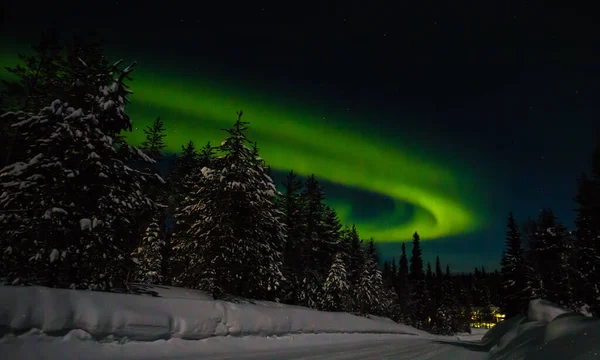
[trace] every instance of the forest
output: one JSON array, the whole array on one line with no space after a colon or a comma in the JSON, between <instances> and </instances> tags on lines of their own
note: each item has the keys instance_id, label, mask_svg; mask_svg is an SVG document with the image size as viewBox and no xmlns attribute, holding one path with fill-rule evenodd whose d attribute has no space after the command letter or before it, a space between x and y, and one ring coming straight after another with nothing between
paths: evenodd
<instances>
[{"instance_id":1,"label":"forest","mask_svg":"<svg viewBox=\"0 0 600 360\"><path fill-rule=\"evenodd\" d=\"M476 268L471 274L456 273L438 257L435 264L424 263L418 232L407 234L407 242L391 261L380 261L375 239L363 236L354 224L342 224L335 210L326 204L326 195L316 175L302 180L291 170L278 192L267 159L261 158L259 145L246 137L248 126L241 110L232 109L232 126L224 131L221 144L197 144L195 138L182 146L178 154L165 153L166 125L158 113L153 125L143 130L147 138L138 148L127 143L127 132L132 130L132 120L126 112L137 64L108 63L100 40L77 37L65 41L53 32L46 32L28 55L19 55L20 63L8 68L14 79L2 79L1 115L0 226L0 281L6 285L41 285L50 287L104 291L127 291L130 283L160 284L205 290L218 300L239 297L273 301L330 311L344 311L361 315L378 315L437 334L469 333L474 309L480 309L485 321L493 321L492 307L498 307L507 317L526 312L530 299L544 298L574 311L600 314L600 195L600 140L596 143L590 174L580 174L575 196L576 228L570 231L548 208L520 223L509 213L506 220L505 248L497 271Z\"/></svg>"}]
</instances>

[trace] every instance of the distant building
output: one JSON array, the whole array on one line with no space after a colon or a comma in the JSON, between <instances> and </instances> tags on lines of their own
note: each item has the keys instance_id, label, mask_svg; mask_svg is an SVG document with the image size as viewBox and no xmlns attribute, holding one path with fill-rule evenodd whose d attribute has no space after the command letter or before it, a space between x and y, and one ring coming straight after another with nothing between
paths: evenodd
<instances>
[{"instance_id":1,"label":"distant building","mask_svg":"<svg viewBox=\"0 0 600 360\"><path fill-rule=\"evenodd\" d=\"M488 307L477 307L473 308L471 318L470 326L474 328L490 328L497 324L505 319L505 315L500 313L500 309L495 306L490 306Z\"/></svg>"}]
</instances>

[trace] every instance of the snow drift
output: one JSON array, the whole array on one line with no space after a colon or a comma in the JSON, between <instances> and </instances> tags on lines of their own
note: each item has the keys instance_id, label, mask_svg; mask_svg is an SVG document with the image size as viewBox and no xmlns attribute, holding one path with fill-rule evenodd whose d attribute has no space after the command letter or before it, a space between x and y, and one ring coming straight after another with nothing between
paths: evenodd
<instances>
[{"instance_id":1,"label":"snow drift","mask_svg":"<svg viewBox=\"0 0 600 360\"><path fill-rule=\"evenodd\" d=\"M17 334L37 329L48 335L64 335L73 330L82 330L96 340L109 337L117 339L124 338L129 340L146 341L176 338L187 340L197 340L217 336L279 336L291 334L328 333L368 333L421 335L426 333L410 327L387 320L366 318L345 313L323 312L301 307L262 301L214 301L203 292L170 287L143 285L143 290L152 296L48 288L39 286L25 287L0 286L0 296L3 305L0 309L0 335Z\"/></svg>"},{"instance_id":2,"label":"snow drift","mask_svg":"<svg viewBox=\"0 0 600 360\"><path fill-rule=\"evenodd\" d=\"M579 313L569 312L548 301L538 299L530 302L527 316L517 316L500 323L486 333L482 339L482 345L489 348L490 360L513 359L533 360L572 359L581 360L591 358L597 359L600 354L600 322L598 318L586 317Z\"/></svg>"}]
</instances>

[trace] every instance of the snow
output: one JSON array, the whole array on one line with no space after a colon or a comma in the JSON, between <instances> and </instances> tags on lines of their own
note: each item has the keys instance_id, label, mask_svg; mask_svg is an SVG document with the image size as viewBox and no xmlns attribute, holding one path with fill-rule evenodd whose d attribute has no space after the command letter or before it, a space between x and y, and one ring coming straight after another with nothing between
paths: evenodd
<instances>
[{"instance_id":1,"label":"snow","mask_svg":"<svg viewBox=\"0 0 600 360\"><path fill-rule=\"evenodd\" d=\"M53 263L59 256L59 251L57 249L53 249L50 254L49 257L50 263Z\"/></svg>"},{"instance_id":2,"label":"snow","mask_svg":"<svg viewBox=\"0 0 600 360\"><path fill-rule=\"evenodd\" d=\"M82 231L87 230L91 231L92 229L92 223L90 219L86 218L82 218L81 220L80 218L80 227Z\"/></svg>"},{"instance_id":3,"label":"snow","mask_svg":"<svg viewBox=\"0 0 600 360\"><path fill-rule=\"evenodd\" d=\"M269 335L274 336L302 333L385 333L423 335L427 333L401 324L355 316L347 313L322 312L306 308L269 302L238 299L234 302L212 300L208 295L198 291L163 286L133 285L133 290L155 296L137 296L124 294L48 288L39 286L27 287L0 286L0 297L5 305L0 309L0 329L9 329L13 332L24 332L35 328L47 333L66 333L72 330L82 330L99 340L111 334L116 338L126 338L130 340L145 341L174 338L197 340L217 336Z\"/></svg>"},{"instance_id":4,"label":"snow","mask_svg":"<svg viewBox=\"0 0 600 360\"><path fill-rule=\"evenodd\" d=\"M528 316L519 316L503 321L490 330L482 339L482 343L490 348L489 352L491 360L508 359L544 360L549 359L585 359L598 356L600 352L600 322L598 318L587 317L581 314L569 312L545 300L538 299L530 301Z\"/></svg>"},{"instance_id":5,"label":"snow","mask_svg":"<svg viewBox=\"0 0 600 360\"><path fill-rule=\"evenodd\" d=\"M55 359L75 358L96 359L157 359L161 358L202 359L244 358L249 359L337 359L379 359L384 358L407 359L505 359L526 360L581 359L594 358L600 351L600 322L595 318L568 312L544 300L531 300L528 315L507 319L485 333L480 329L456 336L437 336L379 317L359 317L344 313L324 312L272 302L233 298L229 301L215 300L203 291L156 285L129 284L131 294L110 293L40 287L0 286L0 296L4 305L0 308L0 358ZM51 255L58 256L58 250L53 249Z\"/></svg>"}]
</instances>

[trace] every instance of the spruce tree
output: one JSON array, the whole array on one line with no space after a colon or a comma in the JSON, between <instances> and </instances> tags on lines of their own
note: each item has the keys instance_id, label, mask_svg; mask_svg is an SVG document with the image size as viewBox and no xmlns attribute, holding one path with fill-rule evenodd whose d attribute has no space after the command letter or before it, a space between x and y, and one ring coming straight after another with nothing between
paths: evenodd
<instances>
[{"instance_id":1,"label":"spruce tree","mask_svg":"<svg viewBox=\"0 0 600 360\"><path fill-rule=\"evenodd\" d=\"M271 178L266 175L266 170L247 145L248 141L245 135L247 123L241 121L242 114L240 110L236 124L226 131L229 135L218 149L223 155L213 161L210 168L204 166L178 217L194 222L182 233L175 233L173 251L176 261L186 260L188 265L177 278L177 282L187 287L200 288L211 292L216 299L227 293L253 298L274 299L283 278L281 271L281 249L285 240L284 225L280 221L281 215L276 203L276 189Z\"/></svg>"},{"instance_id":2,"label":"spruce tree","mask_svg":"<svg viewBox=\"0 0 600 360\"><path fill-rule=\"evenodd\" d=\"M390 267L390 282L391 286L395 293L396 291L397 293L398 270L396 258L394 255L391 260Z\"/></svg>"},{"instance_id":3,"label":"spruce tree","mask_svg":"<svg viewBox=\"0 0 600 360\"><path fill-rule=\"evenodd\" d=\"M442 289L444 281L444 278L439 257L440 256L436 256L435 282L434 285L434 300L436 304L437 304L441 303L443 295L443 289Z\"/></svg>"},{"instance_id":4,"label":"spruce tree","mask_svg":"<svg viewBox=\"0 0 600 360\"><path fill-rule=\"evenodd\" d=\"M345 311L348 307L348 300L350 296L350 287L348 283L344 260L345 256L339 252L335 256L327 277L323 286L323 309L331 311Z\"/></svg>"},{"instance_id":5,"label":"spruce tree","mask_svg":"<svg viewBox=\"0 0 600 360\"><path fill-rule=\"evenodd\" d=\"M297 304L298 298L298 291L300 287L300 280L303 276L302 257L298 255L303 249L303 240L304 226L302 209L303 210L300 193L302 189L302 184L295 173L291 170L282 184L285 189L279 200L280 207L282 212L282 222L285 223L286 240L283 252L283 269L286 282L283 288L283 301L292 304Z\"/></svg>"},{"instance_id":6,"label":"spruce tree","mask_svg":"<svg viewBox=\"0 0 600 360\"><path fill-rule=\"evenodd\" d=\"M412 286L411 297L411 308L413 316L413 325L419 328L423 328L426 323L425 307L427 303L427 296L424 271L423 266L422 254L420 246L420 237L416 231L413 235L413 244L412 253L410 261L410 271L409 278Z\"/></svg>"},{"instance_id":7,"label":"spruce tree","mask_svg":"<svg viewBox=\"0 0 600 360\"><path fill-rule=\"evenodd\" d=\"M410 309L409 279L409 272L408 259L406 253L406 249L404 241L401 247L402 251L400 256L397 280L397 294L402 314L402 321L408 324L412 322L409 316L411 314Z\"/></svg>"},{"instance_id":8,"label":"spruce tree","mask_svg":"<svg viewBox=\"0 0 600 360\"><path fill-rule=\"evenodd\" d=\"M22 111L26 113L37 113L52 102L60 97L61 79L63 75L60 64L62 48L60 44L58 32L54 29L49 29L43 32L38 43L32 46L33 53L30 55L18 54L21 63L13 67L6 67L7 71L13 74L18 79L12 81L2 80L2 90L0 94L1 101L0 106L0 111ZM21 155L27 150L22 145L12 121L14 117L1 117L0 122L0 169L9 164L22 160Z\"/></svg>"},{"instance_id":9,"label":"spruce tree","mask_svg":"<svg viewBox=\"0 0 600 360\"><path fill-rule=\"evenodd\" d=\"M12 119L27 151L23 162L16 162L6 167L0 177L4 191L0 198L0 246L2 250L2 276L10 283L26 283L62 287L98 289L108 289L124 282L131 260L132 242L137 218L142 214L154 212L156 205L144 194L151 179L162 180L157 174L144 173L127 167L119 154L128 154L128 159L140 158L152 162L139 150L122 143L119 150L114 138L116 132L103 132L103 124L111 123L113 129L120 131L131 128L131 121L124 111L128 92L123 81L134 70L132 65L121 71L116 63L112 69L113 81L100 87L101 97L96 97L94 106L76 109L58 99L34 116L21 112L2 115Z\"/></svg>"},{"instance_id":10,"label":"spruce tree","mask_svg":"<svg viewBox=\"0 0 600 360\"><path fill-rule=\"evenodd\" d=\"M160 117L157 117L153 123L152 126L148 126L143 130L147 138L141 143L140 147L148 156L156 161L161 159L163 149L167 147L164 142L164 139L166 136L165 132L166 130Z\"/></svg>"},{"instance_id":11,"label":"spruce tree","mask_svg":"<svg viewBox=\"0 0 600 360\"><path fill-rule=\"evenodd\" d=\"M147 284L161 284L163 281L163 268L164 264L163 260L164 248L164 235L161 228L158 223L152 222L146 230L140 246L133 254L134 262L138 265L136 269L134 278L136 282Z\"/></svg>"},{"instance_id":12,"label":"spruce tree","mask_svg":"<svg viewBox=\"0 0 600 360\"><path fill-rule=\"evenodd\" d=\"M381 315L388 304L383 287L382 274L372 256L365 252L365 257L359 278L357 283L354 287L353 295L354 303L354 312L363 315L373 314L374 315Z\"/></svg>"},{"instance_id":13,"label":"spruce tree","mask_svg":"<svg viewBox=\"0 0 600 360\"><path fill-rule=\"evenodd\" d=\"M320 291L327 275L330 264L328 251L329 245L325 240L322 233L322 223L325 213L325 205L324 203L325 195L322 187L313 174L306 179L305 188L301 195L303 206L302 214L305 224L303 238L303 244L301 253L302 259L303 273L301 279L301 290L299 293L299 298L300 304L313 308L319 304Z\"/></svg>"},{"instance_id":14,"label":"spruce tree","mask_svg":"<svg viewBox=\"0 0 600 360\"><path fill-rule=\"evenodd\" d=\"M501 264L502 284L502 297L501 308L503 313L509 318L526 311L528 304L526 290L526 279L524 275L526 270L523 257L521 236L512 213L509 213L507 224L506 239L504 253Z\"/></svg>"},{"instance_id":15,"label":"spruce tree","mask_svg":"<svg viewBox=\"0 0 600 360\"><path fill-rule=\"evenodd\" d=\"M578 183L578 190L575 200L578 205L576 209L574 249L573 264L574 280L573 284L574 292L573 296L589 306L592 312L596 317L600 312L600 277L598 270L600 266L600 159L600 140L594 152L593 173L592 179L582 173Z\"/></svg>"},{"instance_id":16,"label":"spruce tree","mask_svg":"<svg viewBox=\"0 0 600 360\"><path fill-rule=\"evenodd\" d=\"M543 209L540 214L537 224L537 229L535 235L535 256L537 260L537 268L545 297L548 300L563 306L569 307L573 301L570 286L570 271L568 267L569 260L568 255L569 244L568 233L564 225L560 224L553 213L550 209Z\"/></svg>"},{"instance_id":17,"label":"spruce tree","mask_svg":"<svg viewBox=\"0 0 600 360\"><path fill-rule=\"evenodd\" d=\"M350 266L348 271L350 282L353 284L357 283L360 275L364 260L362 241L360 238L355 225L353 224L350 230L345 234L348 238L347 242L349 245L349 254Z\"/></svg>"}]
</instances>

